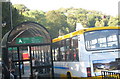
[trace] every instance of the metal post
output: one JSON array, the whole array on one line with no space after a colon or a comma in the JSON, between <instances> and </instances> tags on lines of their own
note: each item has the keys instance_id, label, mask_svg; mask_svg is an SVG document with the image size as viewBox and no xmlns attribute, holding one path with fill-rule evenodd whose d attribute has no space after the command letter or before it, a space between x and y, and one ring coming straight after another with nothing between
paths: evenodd
<instances>
[{"instance_id":1,"label":"metal post","mask_svg":"<svg viewBox=\"0 0 120 79\"><path fill-rule=\"evenodd\" d=\"M29 50L30 58L30 67L31 71L30 69L31 72L30 79L33 79L33 74L32 61L32 57L31 50L31 46L29 46Z\"/></svg>"},{"instance_id":2,"label":"metal post","mask_svg":"<svg viewBox=\"0 0 120 79\"><path fill-rule=\"evenodd\" d=\"M54 70L53 59L52 47L52 43L50 46L50 48L51 58L52 70L52 79L54 79Z\"/></svg>"},{"instance_id":3,"label":"metal post","mask_svg":"<svg viewBox=\"0 0 120 79\"><path fill-rule=\"evenodd\" d=\"M18 56L19 66L19 77L20 75L19 79L21 79L21 71L20 64L21 66L20 57L19 47L17 47Z\"/></svg>"},{"instance_id":4,"label":"metal post","mask_svg":"<svg viewBox=\"0 0 120 79\"><path fill-rule=\"evenodd\" d=\"M12 3L10 1L10 15L11 23L10 21L11 25L11 30L13 28L12 19Z\"/></svg>"}]
</instances>

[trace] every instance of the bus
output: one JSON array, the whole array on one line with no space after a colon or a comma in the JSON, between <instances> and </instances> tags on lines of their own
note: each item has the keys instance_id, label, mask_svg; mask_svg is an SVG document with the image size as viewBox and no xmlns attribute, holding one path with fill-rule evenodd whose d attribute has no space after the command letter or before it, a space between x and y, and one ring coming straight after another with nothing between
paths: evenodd
<instances>
[{"instance_id":1,"label":"bus","mask_svg":"<svg viewBox=\"0 0 120 79\"><path fill-rule=\"evenodd\" d=\"M73 32L62 36L57 37L52 40L53 44L53 51L54 69L55 74L58 74L63 76L67 76L68 78L73 77L90 77L99 76L101 75L101 71L115 71L117 72L120 68L120 62L117 61L120 59L120 52L119 54L120 46L120 27L97 27L95 28L89 28L83 29L76 31Z\"/></svg>"}]
</instances>

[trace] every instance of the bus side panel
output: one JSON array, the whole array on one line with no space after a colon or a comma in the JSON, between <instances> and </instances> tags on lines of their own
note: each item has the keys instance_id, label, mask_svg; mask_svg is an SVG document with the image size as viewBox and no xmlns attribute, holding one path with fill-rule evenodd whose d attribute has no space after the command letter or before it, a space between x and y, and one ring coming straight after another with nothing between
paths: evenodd
<instances>
[{"instance_id":1,"label":"bus side panel","mask_svg":"<svg viewBox=\"0 0 120 79\"><path fill-rule=\"evenodd\" d=\"M86 68L83 66L87 63L83 62L54 62L54 68L55 74L62 74L67 75L67 72L70 72L72 77L87 77L86 74Z\"/></svg>"},{"instance_id":2,"label":"bus side panel","mask_svg":"<svg viewBox=\"0 0 120 79\"><path fill-rule=\"evenodd\" d=\"M82 72L81 75L82 73L81 77L87 77L87 68L90 67L91 67L90 58L89 59L90 54L86 51L85 46L85 41L84 43L85 39L84 41L84 35L82 34L78 36L78 42L79 56L79 60L81 64L79 65L81 66L80 71Z\"/></svg>"}]
</instances>

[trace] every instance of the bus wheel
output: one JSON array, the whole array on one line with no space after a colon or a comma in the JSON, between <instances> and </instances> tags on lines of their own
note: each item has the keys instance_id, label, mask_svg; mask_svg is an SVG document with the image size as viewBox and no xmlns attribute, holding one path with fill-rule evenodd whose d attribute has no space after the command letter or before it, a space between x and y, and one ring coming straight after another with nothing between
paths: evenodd
<instances>
[{"instance_id":1,"label":"bus wheel","mask_svg":"<svg viewBox=\"0 0 120 79\"><path fill-rule=\"evenodd\" d=\"M70 72L67 72L67 79L72 79Z\"/></svg>"}]
</instances>

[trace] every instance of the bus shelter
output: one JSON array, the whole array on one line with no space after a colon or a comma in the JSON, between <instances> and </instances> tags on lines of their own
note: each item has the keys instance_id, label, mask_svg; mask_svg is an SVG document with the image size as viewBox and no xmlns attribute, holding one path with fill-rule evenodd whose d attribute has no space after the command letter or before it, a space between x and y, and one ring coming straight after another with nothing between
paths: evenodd
<instances>
[{"instance_id":1,"label":"bus shelter","mask_svg":"<svg viewBox=\"0 0 120 79\"><path fill-rule=\"evenodd\" d=\"M51 39L50 35L47 30L46 28L45 28L41 25L37 23L33 22L24 22L18 25L7 33L5 35L3 38L2 43L2 74L2 78L6 79L10 79L12 76L15 79L21 79L25 78L38 79L44 78L45 79L53 79L53 66L51 44Z\"/></svg>"}]
</instances>

